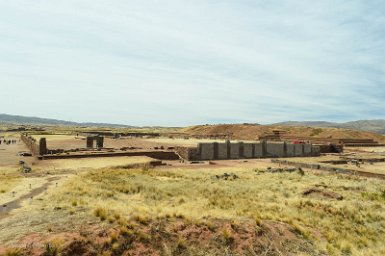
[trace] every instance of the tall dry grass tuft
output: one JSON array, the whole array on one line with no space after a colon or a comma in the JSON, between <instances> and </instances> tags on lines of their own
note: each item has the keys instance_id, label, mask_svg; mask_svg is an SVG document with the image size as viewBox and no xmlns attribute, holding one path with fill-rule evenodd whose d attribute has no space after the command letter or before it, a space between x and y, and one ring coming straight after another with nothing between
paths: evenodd
<instances>
[{"instance_id":1,"label":"tall dry grass tuft","mask_svg":"<svg viewBox=\"0 0 385 256\"><path fill-rule=\"evenodd\" d=\"M385 251L385 246L382 242L385 238L385 228L384 181L368 179L351 179L345 176L326 175L308 172L282 173L255 172L253 168L216 168L212 169L105 169L91 171L69 181L50 195L49 201L55 206L84 207L90 209L96 217L105 222L125 224L131 220L145 225L158 218L170 219L174 218L199 222L217 218L233 220L252 219L258 225L267 220L289 223L298 236L314 241L324 253L341 253L374 252L380 254ZM343 196L343 201L325 197L320 194L302 195L310 186L331 191ZM224 172L236 174L240 179L228 180L215 178L215 175L221 176ZM230 244L232 239L223 233L224 241ZM130 233L123 229L121 233L126 235Z\"/></svg>"}]
</instances>

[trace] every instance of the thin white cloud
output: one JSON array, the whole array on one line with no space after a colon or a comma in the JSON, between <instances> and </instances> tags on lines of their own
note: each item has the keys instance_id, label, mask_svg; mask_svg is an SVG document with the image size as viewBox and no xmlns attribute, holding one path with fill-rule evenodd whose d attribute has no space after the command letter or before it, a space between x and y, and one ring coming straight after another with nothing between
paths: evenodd
<instances>
[{"instance_id":1,"label":"thin white cloud","mask_svg":"<svg viewBox=\"0 0 385 256\"><path fill-rule=\"evenodd\" d=\"M385 4L380 1L329 1L315 2L279 1L115 1L78 0L56 1L41 0L37 1L0 1L0 68L1 112L83 121L93 121L148 125L180 125L216 122L220 120L239 122L271 122L287 120L324 119L340 121L354 119L381 118L385 109L384 98L385 58L385 37L381 33L385 28Z\"/></svg>"}]
</instances>

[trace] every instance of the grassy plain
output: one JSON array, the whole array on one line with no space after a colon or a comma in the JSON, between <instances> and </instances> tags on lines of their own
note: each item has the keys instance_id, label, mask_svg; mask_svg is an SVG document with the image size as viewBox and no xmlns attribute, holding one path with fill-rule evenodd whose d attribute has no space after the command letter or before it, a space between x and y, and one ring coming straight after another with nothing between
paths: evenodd
<instances>
[{"instance_id":1,"label":"grassy plain","mask_svg":"<svg viewBox=\"0 0 385 256\"><path fill-rule=\"evenodd\" d=\"M286 251L277 245L272 246L265 255L385 255L385 184L383 180L369 179L311 171L288 173L270 173L256 164L255 167L210 167L198 168L166 167L153 169L146 167L135 169L107 168L87 171L63 181L58 188L51 188L48 193L40 196L30 208L30 222L35 223L33 232L52 239L53 234L68 231L71 227L81 231L87 223L108 229L113 227L117 231L108 234L103 246L92 245L101 253L116 255L117 249L130 242L125 250L137 250L141 246L152 248L156 237L163 243L153 249L162 255L227 255L260 255L255 247L243 249L238 246L240 242L239 233L249 234L261 229L263 233L274 224L288 225L286 229L270 234L269 239L275 241L280 232L294 234L293 241L307 241L294 251ZM216 235L208 236L206 243L188 236L174 226L181 223L186 227L204 226ZM341 201L321 193L303 194L308 188L314 188L335 193L343 197ZM167 231L163 234L155 234L149 228L157 223L163 223ZM24 209L18 209L8 222L17 222L17 218L22 218ZM236 179L230 178L226 180L222 177L224 173L236 174ZM59 239L58 248L66 250L63 242ZM41 209L45 209L44 220L39 215ZM3 241L11 241L4 234ZM32 224L23 219L25 226ZM18 236L22 237L23 232L19 231ZM10 227L3 229L7 233ZM178 244L184 248L176 248ZM184 253L178 254L179 249ZM11 231L7 234L15 234Z\"/></svg>"},{"instance_id":2,"label":"grassy plain","mask_svg":"<svg viewBox=\"0 0 385 256\"><path fill-rule=\"evenodd\" d=\"M267 166L280 167L265 160L225 161L211 165L191 165L179 163L150 169L147 163L152 159L141 157L94 158L39 161L16 156L17 151L26 150L19 142L17 145L4 147L0 155L3 160L0 164L0 203L5 204L22 197L30 198L29 183L33 188L44 188L30 200L21 200L18 206L10 212L0 211L0 255L80 255L83 251L95 255L385 255L385 180L363 178L311 170L276 173L266 171ZM132 140L133 144L141 141L143 147L166 144L193 145L202 140L186 139L163 138ZM60 147L69 138L75 140L75 128L50 127L53 132L63 132L63 135L46 135L52 132L33 136L49 137L48 142L57 142ZM22 175L17 171L19 159L26 160L33 170L31 174ZM309 162L317 162L339 159L338 155L318 158L296 158L291 160ZM385 172L385 166L382 162L371 165L365 164L360 167L375 172ZM118 139L119 146L128 146L131 141ZM165 130L148 128L148 131L174 132L174 129ZM76 145L84 146L84 141L76 140ZM18 137L16 133L10 133L6 136ZM131 168L135 164L140 164L144 167ZM128 128L120 131L135 131ZM231 174L225 179L224 173ZM89 131L94 128L88 128L83 131Z\"/></svg>"}]
</instances>

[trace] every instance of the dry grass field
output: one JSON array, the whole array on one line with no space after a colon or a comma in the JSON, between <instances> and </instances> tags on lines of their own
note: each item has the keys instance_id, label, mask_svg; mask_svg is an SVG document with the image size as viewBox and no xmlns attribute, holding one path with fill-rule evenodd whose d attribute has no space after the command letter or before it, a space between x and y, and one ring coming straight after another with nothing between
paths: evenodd
<instances>
[{"instance_id":1,"label":"dry grass field","mask_svg":"<svg viewBox=\"0 0 385 256\"><path fill-rule=\"evenodd\" d=\"M5 175L4 174L1 180L2 182L0 184L0 195L9 192L10 188L14 187L20 181L20 177L5 177Z\"/></svg>"},{"instance_id":2,"label":"dry grass field","mask_svg":"<svg viewBox=\"0 0 385 256\"><path fill-rule=\"evenodd\" d=\"M17 240L23 244L39 244L45 246L35 247L35 252L47 253L47 244L66 255L77 250L92 250L101 255L186 255L385 255L384 241L385 237L385 181L311 171L287 173L266 173L266 166L278 167L262 161L238 166L208 166L200 168L184 167L139 168L135 169L106 168L85 171L62 179L58 187L52 186L44 193L35 198L32 204L25 202L23 207L17 209L7 218L0 219L1 239L5 245L13 246ZM224 173L236 174L226 179L222 177ZM303 193L312 188L313 193ZM24 251L18 250L20 256Z\"/></svg>"},{"instance_id":3,"label":"dry grass field","mask_svg":"<svg viewBox=\"0 0 385 256\"><path fill-rule=\"evenodd\" d=\"M0 149L0 255L208 255L385 255L385 180L368 178L309 169L278 172L269 171L267 167L284 168L290 167L274 163L267 159L229 160L205 162L193 164L176 161L166 161L164 166L150 167L151 157L127 157L64 159L38 161L34 158L18 156L18 152L27 150L20 141L12 145L1 145ZM139 138L105 139L105 147L138 147L144 149L179 145L193 146L200 142L212 140L161 137L157 138ZM384 150L380 148L348 149L345 155L334 155L289 159L296 162L315 163L339 160L341 156L374 158L383 156ZM35 134L34 138L46 137L49 148L72 148L85 146L84 138L75 136L72 131L63 130L57 135ZM385 163L365 163L358 167L350 163L335 166L377 173L385 173ZM32 167L32 173L24 174L20 173L20 159ZM7 138L18 138L18 133L6 133Z\"/></svg>"},{"instance_id":4,"label":"dry grass field","mask_svg":"<svg viewBox=\"0 0 385 256\"><path fill-rule=\"evenodd\" d=\"M30 185L32 189L33 188L41 186L44 182L44 179L40 177L34 177L26 178L19 175L16 176L14 175L11 176L4 176L1 178L0 189L0 204L2 205L18 197L20 197L30 192Z\"/></svg>"}]
</instances>

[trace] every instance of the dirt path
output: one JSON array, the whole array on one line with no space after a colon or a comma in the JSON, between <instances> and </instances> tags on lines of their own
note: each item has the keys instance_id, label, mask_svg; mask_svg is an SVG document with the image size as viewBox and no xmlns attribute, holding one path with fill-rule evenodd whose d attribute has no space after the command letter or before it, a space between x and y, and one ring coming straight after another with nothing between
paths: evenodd
<instances>
[{"instance_id":1,"label":"dirt path","mask_svg":"<svg viewBox=\"0 0 385 256\"><path fill-rule=\"evenodd\" d=\"M53 177L47 178L47 182L45 183L41 186L37 188L31 190L29 193L22 196L12 201L5 203L4 204L0 206L1 207L0 212L0 220L8 216L11 211L22 207L21 203L26 200L31 198L32 197L33 198L42 193L51 185L53 184L53 181L59 180L62 178L60 177L57 176Z\"/></svg>"}]
</instances>

